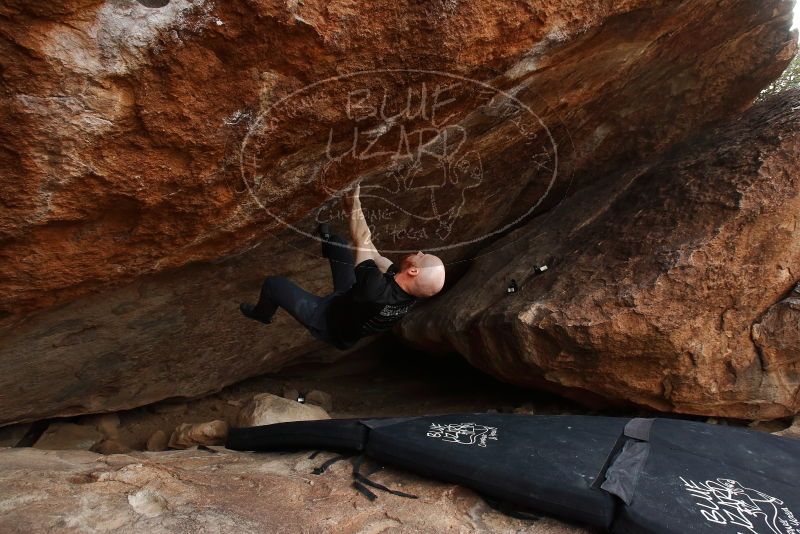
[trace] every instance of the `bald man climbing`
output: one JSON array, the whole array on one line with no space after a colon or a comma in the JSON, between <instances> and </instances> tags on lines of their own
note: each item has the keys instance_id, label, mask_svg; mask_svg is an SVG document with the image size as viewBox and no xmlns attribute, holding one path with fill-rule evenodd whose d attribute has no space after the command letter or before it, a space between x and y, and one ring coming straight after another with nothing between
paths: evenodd
<instances>
[{"instance_id":1,"label":"bald man climbing","mask_svg":"<svg viewBox=\"0 0 800 534\"><path fill-rule=\"evenodd\" d=\"M323 298L307 292L282 276L269 276L263 283L258 303L254 306L246 303L240 304L240 310L247 317L269 325L278 307L282 307L311 332L314 337L342 349L350 348L361 338L386 331L404 316L418 300L436 295L442 288L445 280L445 267L438 257L420 252L406 256L398 266L379 254L372 241L372 236L362 211L359 195L361 186L356 186L353 193L344 197L355 256L345 240L331 232L323 223L319 230L323 240L322 254L329 259L333 278L334 292Z\"/></svg>"}]
</instances>

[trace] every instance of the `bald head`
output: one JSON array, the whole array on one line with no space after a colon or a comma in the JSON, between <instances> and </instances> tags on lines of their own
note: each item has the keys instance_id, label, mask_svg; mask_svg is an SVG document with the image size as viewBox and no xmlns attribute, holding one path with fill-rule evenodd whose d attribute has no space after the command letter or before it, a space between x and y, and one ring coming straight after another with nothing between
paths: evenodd
<instances>
[{"instance_id":1,"label":"bald head","mask_svg":"<svg viewBox=\"0 0 800 534\"><path fill-rule=\"evenodd\" d=\"M441 259L434 255L419 252L405 257L401 264L401 272L396 275L395 279L407 293L420 298L430 297L441 291L445 280L445 268Z\"/></svg>"}]
</instances>

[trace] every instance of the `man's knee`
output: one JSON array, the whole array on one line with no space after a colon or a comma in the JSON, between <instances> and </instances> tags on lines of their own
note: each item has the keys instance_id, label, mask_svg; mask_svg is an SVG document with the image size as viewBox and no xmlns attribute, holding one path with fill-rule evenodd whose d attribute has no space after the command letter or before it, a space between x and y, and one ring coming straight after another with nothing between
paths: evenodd
<instances>
[{"instance_id":1,"label":"man's knee","mask_svg":"<svg viewBox=\"0 0 800 534\"><path fill-rule=\"evenodd\" d=\"M348 243L343 237L338 234L330 234L330 239L329 237L328 241L345 245L349 244Z\"/></svg>"},{"instance_id":2,"label":"man's knee","mask_svg":"<svg viewBox=\"0 0 800 534\"><path fill-rule=\"evenodd\" d=\"M351 258L353 254L348 241L336 234L331 234L331 238L323 243L323 255L329 258L336 259L340 261L347 260Z\"/></svg>"},{"instance_id":3,"label":"man's knee","mask_svg":"<svg viewBox=\"0 0 800 534\"><path fill-rule=\"evenodd\" d=\"M348 243L344 238L336 234L331 234L330 238L324 241L323 242L323 247L330 251L337 250L347 249Z\"/></svg>"}]
</instances>

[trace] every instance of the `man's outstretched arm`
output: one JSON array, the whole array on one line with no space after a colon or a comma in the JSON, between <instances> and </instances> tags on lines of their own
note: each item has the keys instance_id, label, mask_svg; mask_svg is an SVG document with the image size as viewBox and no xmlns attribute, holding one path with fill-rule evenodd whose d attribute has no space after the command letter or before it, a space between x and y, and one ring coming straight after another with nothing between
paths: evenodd
<instances>
[{"instance_id":1,"label":"man's outstretched arm","mask_svg":"<svg viewBox=\"0 0 800 534\"><path fill-rule=\"evenodd\" d=\"M367 224L366 219L363 213L359 197L360 193L360 185L357 184L353 192L345 197L345 204L349 211L349 222L351 237L355 249L355 259L356 265L368 259L373 259L381 272L385 272L391 266L392 262L380 254L372 242L371 232Z\"/></svg>"}]
</instances>

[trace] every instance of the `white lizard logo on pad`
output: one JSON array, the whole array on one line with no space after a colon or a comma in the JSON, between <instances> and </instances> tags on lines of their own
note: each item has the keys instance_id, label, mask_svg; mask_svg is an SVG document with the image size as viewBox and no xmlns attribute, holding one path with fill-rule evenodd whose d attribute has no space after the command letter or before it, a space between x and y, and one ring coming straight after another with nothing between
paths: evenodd
<instances>
[{"instance_id":1,"label":"white lizard logo on pad","mask_svg":"<svg viewBox=\"0 0 800 534\"><path fill-rule=\"evenodd\" d=\"M468 422L467 423L445 424L432 423L426 435L433 438L439 438L443 441L459 444L470 445L477 445L481 447L487 447L487 440L497 440L497 428Z\"/></svg>"}]
</instances>

